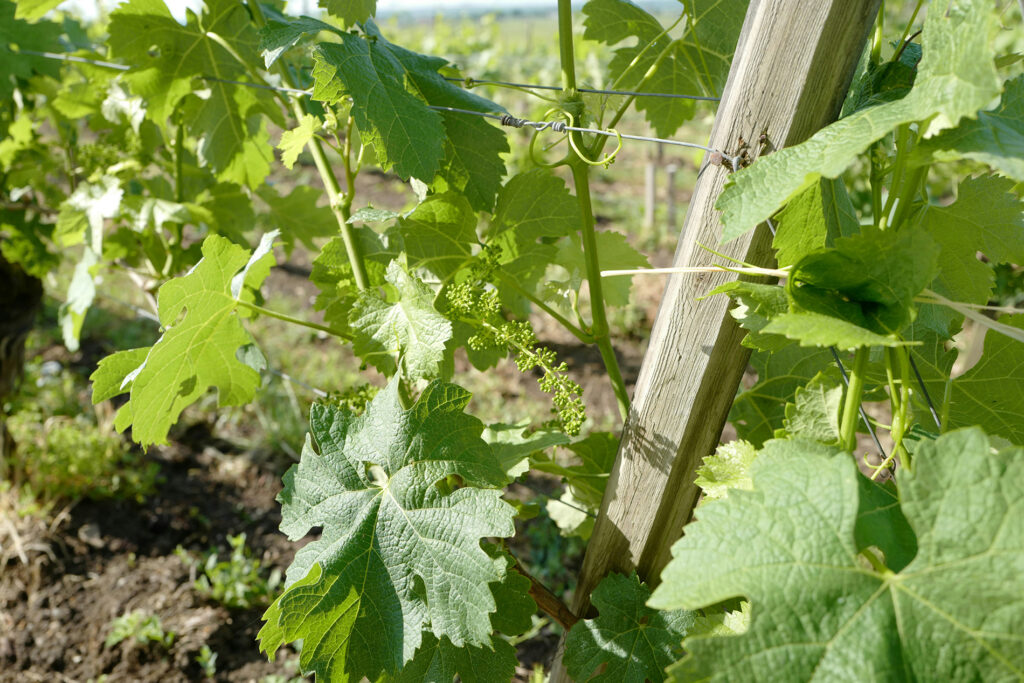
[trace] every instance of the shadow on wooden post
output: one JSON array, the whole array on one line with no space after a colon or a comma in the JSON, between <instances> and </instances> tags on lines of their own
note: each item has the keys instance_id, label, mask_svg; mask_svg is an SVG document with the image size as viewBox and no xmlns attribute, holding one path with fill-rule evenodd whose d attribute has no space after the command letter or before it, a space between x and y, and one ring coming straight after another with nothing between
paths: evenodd
<instances>
[{"instance_id":1,"label":"shadow on wooden post","mask_svg":"<svg viewBox=\"0 0 1024 683\"><path fill-rule=\"evenodd\" d=\"M673 275L667 282L597 523L587 549L572 608L577 615L588 611L590 594L606 573L638 571L641 578L653 586L670 557L670 547L680 536L700 493L693 480L703 457L715 449L750 353L739 344L744 334L728 315L729 298L720 296L699 300L714 288L735 278L735 274L701 274ZM755 141L766 128L771 148L797 144L837 117L881 0L751 0L708 145L734 153L740 137ZM678 266L703 266L723 262L696 245L718 245L723 231L715 204L729 173L724 167L710 167L698 178L673 263ZM771 264L770 236L764 226L718 248L727 256L761 265ZM551 674L552 683L570 680L561 664L561 647Z\"/></svg>"}]
</instances>

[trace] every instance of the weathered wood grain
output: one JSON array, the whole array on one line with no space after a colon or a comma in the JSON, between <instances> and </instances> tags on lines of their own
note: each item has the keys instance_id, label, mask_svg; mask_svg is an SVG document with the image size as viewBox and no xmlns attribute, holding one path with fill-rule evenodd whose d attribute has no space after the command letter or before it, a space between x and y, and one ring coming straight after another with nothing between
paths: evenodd
<instances>
[{"instance_id":1,"label":"weathered wood grain","mask_svg":"<svg viewBox=\"0 0 1024 683\"><path fill-rule=\"evenodd\" d=\"M701 459L715 449L750 352L739 344L744 333L728 315L729 299L723 296L700 299L717 286L736 278L731 274L686 274L668 279L598 520L586 553L572 608L578 615L587 610L591 591L609 571L629 572L636 568L642 578L653 585L670 557L670 547L680 536L700 493L693 480ZM752 156L758 153L758 137L766 128L771 148L797 144L837 117L881 0L752 0L711 134L710 147L734 153L741 137L750 142ZM723 230L714 205L729 175L725 167L707 167L697 181L674 260L676 266L710 265L724 261L697 246L700 242L735 258L763 266L771 263L770 236L764 226L725 245L718 245ZM552 682L569 680L558 658L552 674Z\"/></svg>"}]
</instances>

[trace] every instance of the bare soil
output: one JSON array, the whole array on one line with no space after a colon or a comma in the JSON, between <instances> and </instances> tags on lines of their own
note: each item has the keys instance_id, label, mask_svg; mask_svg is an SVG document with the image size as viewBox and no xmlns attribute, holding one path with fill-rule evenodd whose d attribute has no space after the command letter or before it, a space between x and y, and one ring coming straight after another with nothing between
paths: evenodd
<instances>
[{"instance_id":1,"label":"bare soil","mask_svg":"<svg viewBox=\"0 0 1024 683\"><path fill-rule=\"evenodd\" d=\"M0 568L0 681L85 681L106 675L108 681L186 681L203 679L195 657L204 643L217 653L217 681L255 681L272 674L286 674L287 651L273 664L257 651L256 639L263 607L234 611L208 600L194 590L188 566L173 553L179 545L197 555L214 546L227 554L226 535L246 532L248 547L269 566L286 567L297 548L278 532L279 507L274 498L280 487L280 475L246 461L242 453L224 453L212 445L201 446L191 438L151 453L165 480L145 503L82 501L65 511L41 535L37 526L23 544L26 563L15 557ZM165 631L178 634L169 650L154 644L143 646L129 640L113 647L103 646L113 619L137 608L157 614ZM188 436L204 441L201 428Z\"/></svg>"}]
</instances>

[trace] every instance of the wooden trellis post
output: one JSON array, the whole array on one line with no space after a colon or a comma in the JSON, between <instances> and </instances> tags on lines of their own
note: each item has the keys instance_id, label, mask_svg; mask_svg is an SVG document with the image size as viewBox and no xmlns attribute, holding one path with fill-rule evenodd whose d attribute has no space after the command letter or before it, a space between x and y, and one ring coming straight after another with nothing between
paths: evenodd
<instances>
[{"instance_id":1,"label":"wooden trellis post","mask_svg":"<svg viewBox=\"0 0 1024 683\"><path fill-rule=\"evenodd\" d=\"M729 299L723 295L700 300L714 288L737 277L731 274L686 274L668 279L595 529L589 543L572 607L578 615L588 610L591 591L609 571L637 572L653 586L670 557L670 547L680 536L700 493L693 481L701 459L715 449L750 352L739 344L744 333L728 315ZM752 158L759 152L758 137L766 130L770 149L797 144L837 117L881 0L751 0L708 145L733 154L741 137L749 143ZM709 167L697 181L674 260L677 266L700 266L723 262L697 245L718 245L723 229L714 206L729 173L724 167ZM757 264L771 264L770 236L764 226L718 248L728 256ZM569 680L558 655L551 677L553 683Z\"/></svg>"}]
</instances>

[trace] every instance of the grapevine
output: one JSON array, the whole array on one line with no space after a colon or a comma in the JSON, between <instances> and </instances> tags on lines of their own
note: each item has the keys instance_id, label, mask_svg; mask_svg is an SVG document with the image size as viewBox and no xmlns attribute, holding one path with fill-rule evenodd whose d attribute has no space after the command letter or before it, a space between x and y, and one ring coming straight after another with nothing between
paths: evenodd
<instances>
[{"instance_id":1,"label":"grapevine","mask_svg":"<svg viewBox=\"0 0 1024 683\"><path fill-rule=\"evenodd\" d=\"M519 642L545 627L564 630L564 670L574 680L1008 680L1024 676L1024 532L1017 521L1024 510L1024 310L998 297L1024 261L1024 87L1019 7L978 0L884 3L838 119L799 144L776 150L765 130L753 149L723 150L678 139L722 98L748 7L746 0L684 0L667 22L627 0L588 0L581 37L570 1L557 2L560 86L471 70L398 44L376 20L376 1L323 0L321 18L287 16L278 2L211 0L180 24L161 0L130 0L112 11L102 44L86 44L46 16L53 2L0 0L0 272L10 263L37 279L68 263L59 321L65 346L77 349L90 309L115 277L134 284L160 329L147 344L106 355L92 376L94 403L117 401L113 425L143 447L165 444L184 412L214 392L219 406L246 406L261 390L267 367L255 321L269 317L349 348L370 381L320 389L300 456L283 477L281 531L294 542L319 532L295 554L283 589L264 614L257 647L268 656L301 641L300 670L326 681L513 680ZM629 302L631 275L660 273L623 236L599 229L592 180L620 154L652 140L701 153L698 170L728 178L717 202L725 241L770 228L774 265L723 262L697 271L743 275L709 294L728 297L751 354L751 380L736 393L729 418L737 434L688 475L705 494L661 574L610 574L592 594L592 612L576 614L525 568L512 539L535 510L512 495L535 471L560 479L561 533L586 539L614 496L639 496L613 474L619 436L595 430L573 370L542 335L539 319L595 350L627 434L632 423L629 388L614 347L610 310ZM509 357L519 373L535 376L554 421L483 423L458 370L490 371ZM298 248L311 251L312 311L277 310L263 295L272 268ZM398 178L408 190L400 212L370 207L358 190L371 172ZM610 49L597 84L577 73L579 37ZM967 329L986 336L980 361L957 375L954 345ZM297 173L307 158L318 182L282 192L273 178ZM539 139L554 159L540 160Z\"/></svg>"}]
</instances>

